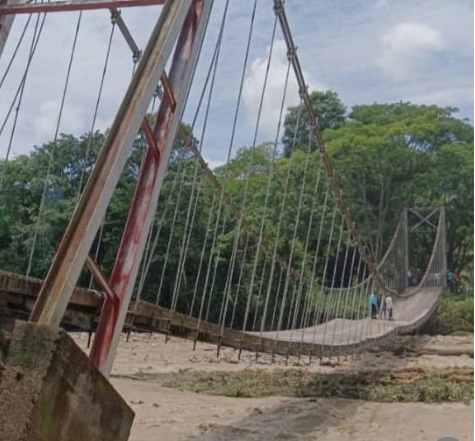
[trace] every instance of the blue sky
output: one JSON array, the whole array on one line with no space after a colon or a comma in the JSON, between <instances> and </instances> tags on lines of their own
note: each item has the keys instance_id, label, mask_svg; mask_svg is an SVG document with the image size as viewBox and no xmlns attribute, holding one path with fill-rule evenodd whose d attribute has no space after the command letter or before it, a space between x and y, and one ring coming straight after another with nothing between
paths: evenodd
<instances>
[{"instance_id":1,"label":"blue sky","mask_svg":"<svg viewBox=\"0 0 475 441\"><path fill-rule=\"evenodd\" d=\"M334 89L348 108L356 104L402 101L460 107L460 117L473 118L473 2L462 0L337 0L330 1L286 0L286 7L292 31L306 79L311 89ZM32 147L53 138L58 116L59 105L77 18L77 13L57 13L48 15L38 49L32 63L12 145L12 155L28 152ZM230 134L236 105L253 0L231 0L202 152L212 167L224 162L230 145ZM60 132L82 134L90 129L111 24L108 11L84 12L63 116L60 122ZM233 154L239 147L252 144L256 122L256 114L266 63L274 17L271 0L259 0L235 139L231 149ZM118 31L114 38L110 62L96 127L102 129L110 125L132 74L132 60L126 45ZM285 46L278 30L258 138L258 142L275 140L287 64ZM188 122L194 113L216 38L225 0L216 0L184 118ZM4 118L25 66L33 29L31 24L7 79L0 91L0 122ZM123 16L139 46L143 48L160 11L160 6L123 10ZM4 71L27 18L18 16L15 20L11 36L0 61L0 73ZM285 107L299 103L295 78L291 75ZM5 156L13 122L12 117L0 139L0 156ZM201 137L203 115L201 111L195 131Z\"/></svg>"}]
</instances>

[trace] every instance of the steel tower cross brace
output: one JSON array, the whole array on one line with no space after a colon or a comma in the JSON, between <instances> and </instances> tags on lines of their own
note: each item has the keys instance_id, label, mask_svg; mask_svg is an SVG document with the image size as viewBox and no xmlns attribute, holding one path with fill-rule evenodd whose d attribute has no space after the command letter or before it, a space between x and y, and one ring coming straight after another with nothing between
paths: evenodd
<instances>
[{"instance_id":1,"label":"steel tower cross brace","mask_svg":"<svg viewBox=\"0 0 475 441\"><path fill-rule=\"evenodd\" d=\"M156 87L164 73L166 64L175 46L170 82L173 89L175 101L163 100L153 135L156 142L151 144L150 136L146 136L149 141L147 157L153 156L153 164L145 167L140 176L111 282L119 291L114 291L118 301L104 302L100 328L111 330L100 337L102 344L97 343L94 356L99 368L106 374L110 369L114 355L111 351L121 331L119 322L125 318L140 259L143 253L146 233L153 214L170 153L181 117L194 66L211 8L212 0L168 0L165 4L104 144L99 155L95 166L63 237L46 278L41 289L30 319L50 326L59 326L92 244L139 130ZM130 250L134 253L131 257L123 255ZM161 152L157 156L157 146Z\"/></svg>"},{"instance_id":2,"label":"steel tower cross brace","mask_svg":"<svg viewBox=\"0 0 475 441\"><path fill-rule=\"evenodd\" d=\"M105 312L101 316L91 351L91 358L106 375L110 372L114 356L125 320L142 256L144 251L147 235L155 213L161 188L171 151L176 138L192 75L211 8L211 1L195 0L188 14L178 40L166 87L168 91L161 103L153 132L145 129L145 135L150 143L140 172L136 189L110 280L111 288L117 295L122 305L118 315L114 309Z\"/></svg>"}]
</instances>

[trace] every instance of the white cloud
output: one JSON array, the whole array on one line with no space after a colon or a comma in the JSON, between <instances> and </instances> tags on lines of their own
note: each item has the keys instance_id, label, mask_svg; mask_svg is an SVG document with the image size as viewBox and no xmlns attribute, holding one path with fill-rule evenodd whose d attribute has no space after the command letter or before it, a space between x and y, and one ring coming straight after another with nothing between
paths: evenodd
<instances>
[{"instance_id":1,"label":"white cloud","mask_svg":"<svg viewBox=\"0 0 475 441\"><path fill-rule=\"evenodd\" d=\"M218 167L219 167L226 163L225 162L224 160L217 160L209 159L205 157L206 158L204 158L210 169L213 170Z\"/></svg>"},{"instance_id":2,"label":"white cloud","mask_svg":"<svg viewBox=\"0 0 475 441\"><path fill-rule=\"evenodd\" d=\"M444 45L442 37L438 30L422 23L412 22L404 22L393 27L383 35L382 39L383 51L381 56L377 61L377 65L382 72L395 79L402 79L423 66L426 61L435 53L443 49Z\"/></svg>"},{"instance_id":3,"label":"white cloud","mask_svg":"<svg viewBox=\"0 0 475 441\"><path fill-rule=\"evenodd\" d=\"M274 139L277 128L288 66L287 53L285 42L278 39L274 45L266 90L264 98L260 123L261 134L270 140ZM264 83L270 47L266 51L266 56L257 58L252 62L250 70L244 82L243 99L247 113L248 122L253 131L257 120L257 118L262 90ZM290 106L298 105L300 100L298 93L298 85L292 69L291 69L285 103L285 109ZM323 89L323 85L317 85L308 73L304 71L304 76L311 90L316 88Z\"/></svg>"},{"instance_id":4,"label":"white cloud","mask_svg":"<svg viewBox=\"0 0 475 441\"><path fill-rule=\"evenodd\" d=\"M348 108L355 104L406 100L461 107L461 116L473 117L473 101L469 93L473 88L473 6L465 0L396 0L356 0L341 7L330 1L293 0L286 5L290 24L306 79L312 89L331 89L337 91ZM57 105L61 99L78 13L48 14L38 49L31 65L10 154L14 156L31 150L33 146L52 139L57 117ZM203 154L214 168L227 156L245 53L245 39L251 18L252 2L230 2L228 17L203 149ZM109 11L84 12L65 105L65 111L60 130L79 136L90 130L111 28ZM241 147L252 143L274 15L270 11L268 2L258 2L243 99L235 134L232 155ZM96 129L106 129L114 118L130 79L132 66L130 51L121 34L116 29L96 125ZM275 47L258 142L274 140L287 65L286 50L283 41L278 41ZM223 2L215 2L197 71L185 114L185 121L190 122L195 112L215 45L224 6ZM0 126L4 119L24 71L34 30L33 19L0 93ZM160 10L159 6L123 9L124 18L139 46L143 48ZM15 19L12 31L0 61L0 75L9 61L28 17L19 15ZM0 158L5 157L15 114L13 112L0 138ZM286 106L299 104L298 90L292 71ZM202 110L196 128L197 137L201 135ZM315 17L320 17L316 27Z\"/></svg>"},{"instance_id":5,"label":"white cloud","mask_svg":"<svg viewBox=\"0 0 475 441\"><path fill-rule=\"evenodd\" d=\"M473 103L473 97L474 93L473 84L469 85L464 85L462 84L457 86L445 88L439 90L417 94L410 95L410 100L416 103L425 104L431 104L436 103L442 106L455 106L453 104L469 106Z\"/></svg>"},{"instance_id":6,"label":"white cloud","mask_svg":"<svg viewBox=\"0 0 475 441\"><path fill-rule=\"evenodd\" d=\"M78 16L76 12L48 14L39 43L30 67L11 150L11 157L29 152L33 147L52 140L54 136ZM84 11L78 38L59 132L80 136L90 129L102 74L111 27L109 11ZM132 74L132 59L130 50L120 32L116 29L113 40L106 77L96 123L96 129L104 130L108 127L115 116ZM31 20L24 38L4 84L0 89L0 124L2 124L24 72L34 31L35 20ZM139 45L142 48L158 15L150 12L157 11L157 6L142 8L132 8L124 12L126 21ZM1 74L12 56L27 17L17 16L0 61L0 70ZM0 158L5 157L14 117L13 112L5 129L0 137Z\"/></svg>"},{"instance_id":7,"label":"white cloud","mask_svg":"<svg viewBox=\"0 0 475 441\"><path fill-rule=\"evenodd\" d=\"M35 117L33 123L35 131L35 138L39 144L53 140L55 133L58 120L58 116L60 108L60 101L46 101L40 105L38 114ZM78 133L84 128L84 121L79 108L70 105L64 107L59 126L59 130L58 134L63 133Z\"/></svg>"},{"instance_id":8,"label":"white cloud","mask_svg":"<svg viewBox=\"0 0 475 441\"><path fill-rule=\"evenodd\" d=\"M388 6L389 4L388 0L376 0L374 4L374 7L377 8L384 8Z\"/></svg>"}]
</instances>

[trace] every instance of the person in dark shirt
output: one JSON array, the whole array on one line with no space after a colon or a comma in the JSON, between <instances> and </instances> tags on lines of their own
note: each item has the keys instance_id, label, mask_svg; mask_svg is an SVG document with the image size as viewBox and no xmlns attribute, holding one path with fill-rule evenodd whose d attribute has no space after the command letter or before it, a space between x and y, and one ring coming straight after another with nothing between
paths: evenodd
<instances>
[{"instance_id":1,"label":"person in dark shirt","mask_svg":"<svg viewBox=\"0 0 475 441\"><path fill-rule=\"evenodd\" d=\"M374 291L372 291L370 296L370 300L371 318L374 319L376 318L378 309L378 299Z\"/></svg>"}]
</instances>

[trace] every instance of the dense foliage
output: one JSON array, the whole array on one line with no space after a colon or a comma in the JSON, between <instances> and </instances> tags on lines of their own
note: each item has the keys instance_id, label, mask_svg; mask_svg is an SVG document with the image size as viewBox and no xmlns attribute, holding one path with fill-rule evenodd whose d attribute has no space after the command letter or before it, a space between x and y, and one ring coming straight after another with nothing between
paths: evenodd
<instances>
[{"instance_id":1,"label":"dense foliage","mask_svg":"<svg viewBox=\"0 0 475 441\"><path fill-rule=\"evenodd\" d=\"M468 333L473 334L474 328L474 300L473 293L468 293L442 297L437 312L424 327L423 332L432 335L462 335Z\"/></svg>"},{"instance_id":2,"label":"dense foliage","mask_svg":"<svg viewBox=\"0 0 475 441\"><path fill-rule=\"evenodd\" d=\"M471 277L473 269L473 126L455 117L455 109L404 103L355 106L349 114L334 92L313 92L312 103L319 114L328 150L340 180L353 217L376 259L383 254L402 208L406 206L432 207L446 203L448 218L448 265L455 271ZM233 247L237 245L236 265L243 267L244 278L232 278L229 309L237 325L242 323L246 302L245 292L253 288L251 311L263 307L262 280L271 276L271 268L261 255L254 261L256 246L228 211L219 209L220 196L199 171L196 162L181 142L173 151L160 200L152 236L159 233L160 242L152 258L144 294L145 299L155 301L160 290L162 303L170 304L178 282L180 287L177 308L197 311L214 274L214 288L220 293L225 291ZM91 136L62 135L56 143L51 142L35 148L32 153L0 164L0 268L23 274L27 271L33 240L35 245L30 275L44 277L78 197L79 193L92 169L105 135L98 132ZM316 228L306 246L307 226L313 213L315 220L324 214L325 192L320 190L314 202L315 187L319 179L319 156L311 140L303 112L291 107L287 113L281 151L273 165L274 145L267 142L254 148L241 148L229 163L214 171L238 207L243 206L246 218L258 232L265 211L265 237L283 257L291 255L291 267L312 277L313 265L304 257L318 247ZM110 274L138 175L145 142L138 136L93 248L105 272ZM344 256L343 247L329 256L332 263L338 260L338 274L322 273L324 252L318 261L316 278L324 284L335 277L345 285L357 277L354 272L342 271ZM329 241L332 210L327 210L321 236L321 247ZM220 301L203 301L211 317L217 318L223 313ZM189 249L184 264L179 269L180 251L185 246ZM187 243L189 219L193 219L192 241ZM210 256L212 263L209 270L202 261ZM277 269L272 276L276 285L281 273ZM80 282L87 285L89 277L85 271ZM299 290L296 283L289 288L290 294ZM253 267L257 268L258 279L251 277ZM273 299L268 307L271 311L277 300ZM299 223L295 221L299 205ZM269 186L269 173L274 173ZM307 180L302 188L302 176ZM209 245L203 247L205 237Z\"/></svg>"}]
</instances>

